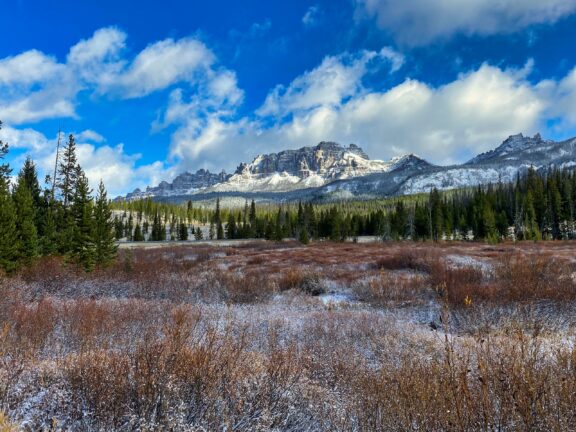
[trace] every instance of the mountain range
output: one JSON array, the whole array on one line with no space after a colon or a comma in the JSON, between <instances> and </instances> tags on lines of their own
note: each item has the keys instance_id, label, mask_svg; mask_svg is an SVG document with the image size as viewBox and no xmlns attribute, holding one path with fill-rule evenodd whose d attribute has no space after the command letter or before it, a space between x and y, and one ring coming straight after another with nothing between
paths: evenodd
<instances>
[{"instance_id":1,"label":"mountain range","mask_svg":"<svg viewBox=\"0 0 576 432\"><path fill-rule=\"evenodd\" d=\"M251 163L241 163L233 174L222 172L217 175L201 168L195 173L187 172L179 175L171 183L163 181L157 187L148 187L144 192L138 189L124 197L129 200L151 197L163 201L204 200L216 197L237 197L271 201L287 201L301 199L315 199L320 200L382 197L427 192L434 187L443 190L474 186L482 184L513 181L518 173L524 172L531 166L538 170L576 167L576 138L558 142L544 139L538 134L530 138L519 134L511 136L495 149L477 156L464 164L448 166L433 165L413 154L396 157L389 161L373 160L359 147L353 143L346 147L333 142L322 142L315 146L257 156Z\"/></svg>"}]
</instances>

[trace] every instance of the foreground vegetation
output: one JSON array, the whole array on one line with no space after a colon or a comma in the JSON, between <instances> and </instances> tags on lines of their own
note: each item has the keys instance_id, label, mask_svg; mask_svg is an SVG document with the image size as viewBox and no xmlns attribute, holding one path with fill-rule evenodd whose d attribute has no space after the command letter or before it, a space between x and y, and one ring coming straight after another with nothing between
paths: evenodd
<instances>
[{"instance_id":1,"label":"foreground vegetation","mask_svg":"<svg viewBox=\"0 0 576 432\"><path fill-rule=\"evenodd\" d=\"M401 243L359 245L321 242L305 247L297 243L262 243L234 248L187 246L168 248L124 250L108 271L84 272L58 258L44 258L8 279L0 279L0 407L13 426L33 430L246 430L320 431L491 430L575 430L576 381L574 248L569 242L493 246L467 243L444 245Z\"/></svg>"}]
</instances>

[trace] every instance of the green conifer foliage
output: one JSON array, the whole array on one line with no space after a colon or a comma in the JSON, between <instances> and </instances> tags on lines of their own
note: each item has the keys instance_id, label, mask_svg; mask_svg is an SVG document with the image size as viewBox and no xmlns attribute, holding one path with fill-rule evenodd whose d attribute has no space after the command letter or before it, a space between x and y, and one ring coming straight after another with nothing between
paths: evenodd
<instances>
[{"instance_id":1,"label":"green conifer foliage","mask_svg":"<svg viewBox=\"0 0 576 432\"><path fill-rule=\"evenodd\" d=\"M102 180L99 185L93 212L94 214L93 240L94 244L94 256L95 264L99 266L107 266L117 257L117 245L115 244L114 223L105 187Z\"/></svg>"}]
</instances>

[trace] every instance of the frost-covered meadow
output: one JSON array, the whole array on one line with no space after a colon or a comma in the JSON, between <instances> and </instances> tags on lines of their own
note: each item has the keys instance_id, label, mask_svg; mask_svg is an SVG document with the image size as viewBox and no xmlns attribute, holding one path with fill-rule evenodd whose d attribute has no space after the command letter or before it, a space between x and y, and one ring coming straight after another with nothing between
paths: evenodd
<instances>
[{"instance_id":1,"label":"frost-covered meadow","mask_svg":"<svg viewBox=\"0 0 576 432\"><path fill-rule=\"evenodd\" d=\"M573 243L468 244L390 243L361 244L318 242L311 245L263 242L232 247L187 245L150 249L124 249L110 269L85 274L55 258L45 258L10 278L0 279L0 404L5 415L0 422L25 430L351 431L460 430L576 430L576 262Z\"/></svg>"}]
</instances>

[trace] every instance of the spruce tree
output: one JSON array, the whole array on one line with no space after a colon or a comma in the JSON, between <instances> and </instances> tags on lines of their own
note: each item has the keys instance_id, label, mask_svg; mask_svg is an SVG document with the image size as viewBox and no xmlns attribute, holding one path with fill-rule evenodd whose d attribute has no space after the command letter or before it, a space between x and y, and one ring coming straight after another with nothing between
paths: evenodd
<instances>
[{"instance_id":1,"label":"spruce tree","mask_svg":"<svg viewBox=\"0 0 576 432\"><path fill-rule=\"evenodd\" d=\"M10 272L17 268L18 262L17 263L19 249L18 234L16 226L16 213L13 201L9 191L9 177L11 170L8 163L3 163L0 167L0 269ZM4 159L8 153L9 149L8 145L0 141L0 160ZM0 129L2 124L0 121Z\"/></svg>"},{"instance_id":2,"label":"spruce tree","mask_svg":"<svg viewBox=\"0 0 576 432\"><path fill-rule=\"evenodd\" d=\"M30 192L33 200L34 212L40 212L43 206L42 190L39 183L38 178L36 167L34 163L30 157L27 157L23 166L18 176L18 181L23 182Z\"/></svg>"},{"instance_id":3,"label":"spruce tree","mask_svg":"<svg viewBox=\"0 0 576 432\"><path fill-rule=\"evenodd\" d=\"M38 239L35 221L35 214L32 194L22 176L19 176L18 180L14 189L13 198L15 207L16 219L16 227L18 235L19 258L28 263L38 255Z\"/></svg>"},{"instance_id":4,"label":"spruce tree","mask_svg":"<svg viewBox=\"0 0 576 432\"><path fill-rule=\"evenodd\" d=\"M106 190L102 181L100 181L94 207L94 226L93 230L94 252L94 260L96 265L101 266L106 266L112 262L117 256L117 245L115 244L114 227L114 223L112 219L112 214L108 200Z\"/></svg>"},{"instance_id":5,"label":"spruce tree","mask_svg":"<svg viewBox=\"0 0 576 432\"><path fill-rule=\"evenodd\" d=\"M39 240L40 253L43 255L50 255L56 253L58 250L58 236L54 210L52 206L46 206L42 215L42 227L43 233Z\"/></svg>"},{"instance_id":6,"label":"spruce tree","mask_svg":"<svg viewBox=\"0 0 576 432\"><path fill-rule=\"evenodd\" d=\"M178 240L183 241L187 241L188 239L188 228L186 224L182 220L179 225Z\"/></svg>"},{"instance_id":7,"label":"spruce tree","mask_svg":"<svg viewBox=\"0 0 576 432\"><path fill-rule=\"evenodd\" d=\"M74 188L78 181L78 177L81 172L77 162L75 138L71 133L67 142L63 149L62 156L58 170L59 180L57 184L61 194L64 207L68 207L72 202L74 198Z\"/></svg>"},{"instance_id":8,"label":"spruce tree","mask_svg":"<svg viewBox=\"0 0 576 432\"><path fill-rule=\"evenodd\" d=\"M209 238L210 240L214 240L215 236L215 227L213 222L210 223L209 232Z\"/></svg>"},{"instance_id":9,"label":"spruce tree","mask_svg":"<svg viewBox=\"0 0 576 432\"><path fill-rule=\"evenodd\" d=\"M93 203L87 177L80 172L74 188L75 192L73 199L72 213L74 222L71 250L70 254L73 260L87 271L91 271L94 267L95 261L94 227L93 210Z\"/></svg>"},{"instance_id":10,"label":"spruce tree","mask_svg":"<svg viewBox=\"0 0 576 432\"><path fill-rule=\"evenodd\" d=\"M203 239L203 235L202 231L200 227L197 227L194 234L195 240L199 241Z\"/></svg>"},{"instance_id":11,"label":"spruce tree","mask_svg":"<svg viewBox=\"0 0 576 432\"><path fill-rule=\"evenodd\" d=\"M221 199L217 198L216 205L214 220L216 227L216 238L219 240L224 239L224 231L222 222L221 218L220 205L220 200Z\"/></svg>"},{"instance_id":12,"label":"spruce tree","mask_svg":"<svg viewBox=\"0 0 576 432\"><path fill-rule=\"evenodd\" d=\"M234 239L236 238L237 228L235 218L232 212L230 212L229 215L227 224L226 229L226 235L227 239Z\"/></svg>"},{"instance_id":13,"label":"spruce tree","mask_svg":"<svg viewBox=\"0 0 576 432\"><path fill-rule=\"evenodd\" d=\"M145 239L143 234L139 223L137 223L134 230L133 241L138 242L144 241Z\"/></svg>"},{"instance_id":14,"label":"spruce tree","mask_svg":"<svg viewBox=\"0 0 576 432\"><path fill-rule=\"evenodd\" d=\"M2 163L0 166L0 187L4 184L8 190L9 183L9 177L12 171L8 163ZM7 143L3 143L0 139L0 160L4 160L9 151L9 147ZM0 120L0 131L2 128L2 123Z\"/></svg>"}]
</instances>

